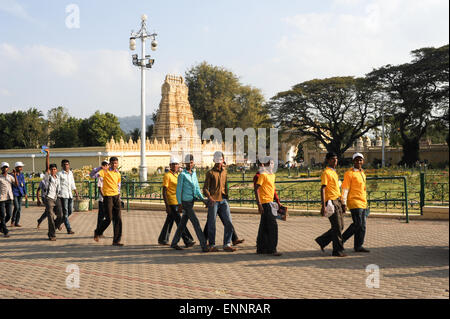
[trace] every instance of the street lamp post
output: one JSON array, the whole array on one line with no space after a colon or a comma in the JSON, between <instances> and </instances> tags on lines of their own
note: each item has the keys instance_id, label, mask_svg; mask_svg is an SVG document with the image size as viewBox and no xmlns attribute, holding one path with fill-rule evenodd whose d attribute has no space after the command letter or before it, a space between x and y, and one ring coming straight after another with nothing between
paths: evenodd
<instances>
[{"instance_id":1,"label":"street lamp post","mask_svg":"<svg viewBox=\"0 0 450 319\"><path fill-rule=\"evenodd\" d=\"M100 158L102 154L102 152L99 152L97 153L98 157L98 166L100 166Z\"/></svg>"},{"instance_id":2,"label":"street lamp post","mask_svg":"<svg viewBox=\"0 0 450 319\"><path fill-rule=\"evenodd\" d=\"M35 169L35 164L34 160L35 158L35 154L31 154L32 160L32 171L34 175Z\"/></svg>"},{"instance_id":3,"label":"street lamp post","mask_svg":"<svg viewBox=\"0 0 450 319\"><path fill-rule=\"evenodd\" d=\"M130 50L134 51L136 48L136 38L141 39L141 57L139 58L137 53L132 55L132 64L141 68L141 155L139 170L140 181L143 182L147 181L147 168L145 158L146 136L146 122L145 99L145 69L151 68L154 63L154 59L150 59L150 55L145 55L145 42L147 38L152 39L151 48L154 52L158 44L156 40L157 33L148 34L146 23L147 17L144 13L141 18L141 29L137 32L131 32L130 43Z\"/></svg>"},{"instance_id":4,"label":"street lamp post","mask_svg":"<svg viewBox=\"0 0 450 319\"><path fill-rule=\"evenodd\" d=\"M385 129L384 112L384 108L382 104L381 108L382 118L382 168L386 167L385 166Z\"/></svg>"}]
</instances>

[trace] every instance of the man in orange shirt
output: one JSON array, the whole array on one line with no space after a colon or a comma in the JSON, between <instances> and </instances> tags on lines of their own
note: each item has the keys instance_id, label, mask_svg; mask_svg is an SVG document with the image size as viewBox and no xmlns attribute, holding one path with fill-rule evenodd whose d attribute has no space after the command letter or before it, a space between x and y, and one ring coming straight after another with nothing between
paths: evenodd
<instances>
[{"instance_id":1,"label":"man in orange shirt","mask_svg":"<svg viewBox=\"0 0 450 319\"><path fill-rule=\"evenodd\" d=\"M100 170L98 174L102 181L101 194L103 197L103 201L105 218L94 232L94 240L99 242L100 235L103 234L112 221L114 234L113 243L114 246L123 246L123 243L121 243L122 231L121 206L120 193L121 179L121 175L118 169L118 157L111 157L109 163L110 167L106 170Z\"/></svg>"},{"instance_id":2,"label":"man in orange shirt","mask_svg":"<svg viewBox=\"0 0 450 319\"><path fill-rule=\"evenodd\" d=\"M364 156L360 153L355 153L352 158L353 159L354 167L350 169L345 173L342 188L343 194L342 199L344 204L347 206L351 213L353 222L343 234L343 238L344 242L354 235L354 248L355 252L363 252L367 253L370 251L363 247L364 240L366 229L367 203L366 194L366 176L362 168L364 161Z\"/></svg>"},{"instance_id":3,"label":"man in orange shirt","mask_svg":"<svg viewBox=\"0 0 450 319\"><path fill-rule=\"evenodd\" d=\"M338 160L337 154L330 152L326 156L327 166L323 172L321 178L321 200L322 204L321 211L322 216L325 216L325 209L328 205L334 207L334 213L329 218L331 225L331 229L314 240L319 244L322 251L332 240L333 244L333 256L342 257L348 256L344 252L342 232L344 226L343 219L343 215L346 209L341 200L341 196L338 175L336 171Z\"/></svg>"}]
</instances>

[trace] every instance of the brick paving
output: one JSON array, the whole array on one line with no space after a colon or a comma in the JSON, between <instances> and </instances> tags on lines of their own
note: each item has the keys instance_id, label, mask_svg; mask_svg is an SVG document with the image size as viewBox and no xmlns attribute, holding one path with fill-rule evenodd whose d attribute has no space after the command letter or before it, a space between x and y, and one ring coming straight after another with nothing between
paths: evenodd
<instances>
[{"instance_id":1,"label":"brick paving","mask_svg":"<svg viewBox=\"0 0 450 319\"><path fill-rule=\"evenodd\" d=\"M372 251L368 254L357 254L352 251L353 239L346 243L348 258L331 257L331 245L323 254L318 248L313 239L330 228L328 220L318 217L290 217L287 222L278 221L279 231L278 250L284 254L280 257L256 254L256 238L259 222L258 215L233 214L233 222L240 237L247 239L236 252L202 253L198 245L182 251L177 251L157 244L157 238L165 218L165 212L132 211L123 213L123 247L112 246L112 225L105 233L106 238L97 243L92 240L96 221L96 212L75 212L70 219L75 235L68 235L64 230L57 233L57 242L47 241L47 224L43 223L40 230L36 230L36 221L42 212L42 208L30 207L23 210L21 221L23 228L10 228L10 238L0 237L0 298L185 298L350 298L449 298L449 221L411 221L408 225L404 221L388 219L369 219L365 246ZM366 265L375 264L380 267L380 288L366 288ZM76 264L80 271L80 288L66 288L66 266ZM218 218L216 243L222 243L223 228ZM199 212L200 223L204 225L207 215ZM351 219L346 217L344 225L349 226ZM190 233L195 234L190 224Z\"/></svg>"}]
</instances>

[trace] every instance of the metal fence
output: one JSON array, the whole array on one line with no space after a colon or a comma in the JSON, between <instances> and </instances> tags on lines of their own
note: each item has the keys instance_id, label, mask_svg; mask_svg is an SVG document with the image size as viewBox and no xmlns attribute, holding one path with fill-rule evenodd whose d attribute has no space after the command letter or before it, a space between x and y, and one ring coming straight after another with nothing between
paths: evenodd
<instances>
[{"instance_id":1,"label":"metal fence","mask_svg":"<svg viewBox=\"0 0 450 319\"><path fill-rule=\"evenodd\" d=\"M367 177L367 194L369 206L372 211L381 213L394 212L403 214L408 222L410 213L421 213L424 205L449 205L449 182L442 182L442 177L429 174L421 173L419 182L404 176L382 177ZM276 190L283 204L291 208L306 211L315 211L320 210L320 178L307 178L292 180L282 180L276 182ZM142 201L151 201L163 203L161 180L144 182L130 181L123 177L121 196L128 210L131 202ZM253 184L252 180L245 179L243 174L241 180L229 180L229 200L234 206L247 207L256 207ZM94 201L98 199L97 180L88 180L76 183L77 189L81 198L89 199L89 208L92 209ZM39 181L31 181L27 185L30 196L34 202ZM204 182L200 182L201 188ZM408 188L408 181L411 186ZM419 184L419 188L414 187Z\"/></svg>"}]
</instances>

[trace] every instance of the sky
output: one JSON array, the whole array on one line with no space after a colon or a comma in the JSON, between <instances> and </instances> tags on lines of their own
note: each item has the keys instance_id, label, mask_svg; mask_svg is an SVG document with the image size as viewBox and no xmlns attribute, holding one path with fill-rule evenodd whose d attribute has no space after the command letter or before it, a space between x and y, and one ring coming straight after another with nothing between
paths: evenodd
<instances>
[{"instance_id":1,"label":"sky","mask_svg":"<svg viewBox=\"0 0 450 319\"><path fill-rule=\"evenodd\" d=\"M24 110L34 107L46 114L49 109L63 105L73 117L85 118L97 111L110 112L120 117L140 114L140 71L130 63L133 52L128 49L130 32L139 29L141 15L146 13L148 29L157 33L158 48L155 52L145 49L155 60L154 67L146 72L147 115L157 110L161 97L161 88L166 74L184 75L188 69L203 61L229 69L239 77L242 84L259 88L267 99L304 81L335 76L363 76L373 69L384 65L405 63L411 60L410 51L424 47L438 47L449 43L449 0L443 0L254 0L174 0L170 1L148 0L131 1L107 0L42 0L38 1L0 0L0 113ZM80 24L74 19L77 10ZM140 41L137 46L140 55Z\"/></svg>"}]
</instances>

